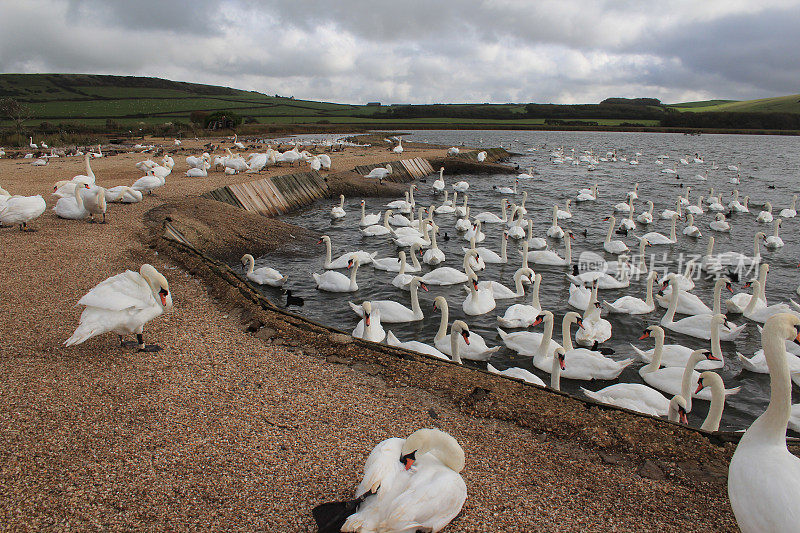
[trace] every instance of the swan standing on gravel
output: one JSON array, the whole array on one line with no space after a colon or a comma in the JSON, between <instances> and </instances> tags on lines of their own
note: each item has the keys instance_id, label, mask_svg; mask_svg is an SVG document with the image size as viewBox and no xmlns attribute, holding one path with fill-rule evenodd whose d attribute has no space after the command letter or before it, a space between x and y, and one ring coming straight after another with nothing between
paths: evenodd
<instances>
[{"instance_id":1,"label":"swan standing on gravel","mask_svg":"<svg viewBox=\"0 0 800 533\"><path fill-rule=\"evenodd\" d=\"M105 188L95 185L87 190L80 188L76 188L82 197L84 207L89 214L91 223L95 222L94 215L102 216L102 223L106 223L106 216L107 206L105 198Z\"/></svg>"},{"instance_id":2,"label":"swan standing on gravel","mask_svg":"<svg viewBox=\"0 0 800 533\"><path fill-rule=\"evenodd\" d=\"M611 303L604 300L602 303L603 307L610 313L615 314L628 314L632 315L647 314L655 310L655 303L653 299L653 286L654 282L657 278L657 272L653 271L648 275L647 282L646 298L644 301L639 298L631 296L623 296Z\"/></svg>"},{"instance_id":3,"label":"swan standing on gravel","mask_svg":"<svg viewBox=\"0 0 800 533\"><path fill-rule=\"evenodd\" d=\"M396 532L421 530L435 532L442 530L459 514L467 496L466 486L459 473L464 469L464 452L455 439L446 433L436 429L422 429L413 433L406 439L390 438L379 443L369 455L364 468L364 478L357 488L356 497L363 500L355 513L349 516L341 528L342 532L388 531Z\"/></svg>"},{"instance_id":4,"label":"swan standing on gravel","mask_svg":"<svg viewBox=\"0 0 800 533\"><path fill-rule=\"evenodd\" d=\"M152 191L165 185L165 179L154 175L149 170L148 173L134 182L131 186L131 188L143 193L152 194Z\"/></svg>"},{"instance_id":5,"label":"swan standing on gravel","mask_svg":"<svg viewBox=\"0 0 800 533\"><path fill-rule=\"evenodd\" d=\"M356 276L360 261L358 257L354 259L350 259L347 266L352 269L351 274L349 278L343 274L332 270L326 270L323 274L311 273L317 285L317 289L329 292L354 292L358 290L358 286L356 282Z\"/></svg>"},{"instance_id":6,"label":"swan standing on gravel","mask_svg":"<svg viewBox=\"0 0 800 533\"><path fill-rule=\"evenodd\" d=\"M772 533L796 531L800 522L800 459L787 450L785 436L791 412L791 381L786 359L785 341L790 340L800 345L800 320L797 316L780 314L769 319L762 333L762 343L770 372L771 389L769 405L764 413L755 420L743 435L730 462L728 477L728 493L731 505L739 527L743 533Z\"/></svg>"},{"instance_id":7,"label":"swan standing on gravel","mask_svg":"<svg viewBox=\"0 0 800 533\"><path fill-rule=\"evenodd\" d=\"M106 202L133 203L137 203L141 201L143 197L142 193L127 186L117 186L105 190L105 196Z\"/></svg>"},{"instance_id":8,"label":"swan standing on gravel","mask_svg":"<svg viewBox=\"0 0 800 533\"><path fill-rule=\"evenodd\" d=\"M88 189L89 185L85 184L82 186L75 186L73 197L65 197L59 199L53 209L57 216L65 219L78 220L86 218L89 214L85 208L81 194L80 195L81 189Z\"/></svg>"},{"instance_id":9,"label":"swan standing on gravel","mask_svg":"<svg viewBox=\"0 0 800 533\"><path fill-rule=\"evenodd\" d=\"M78 305L85 306L80 318L80 324L70 338L65 341L66 347L82 343L92 337L109 332L118 333L122 346L137 346L140 352L154 352L162 349L157 345L146 345L143 338L143 328L146 323L172 308L173 304L167 280L151 265L143 264L138 273L128 270L105 280L93 288L79 300ZM122 342L123 335L136 335L137 341Z\"/></svg>"},{"instance_id":10,"label":"swan standing on gravel","mask_svg":"<svg viewBox=\"0 0 800 533\"><path fill-rule=\"evenodd\" d=\"M420 277L416 276L412 278L409 287L410 291L411 309L399 303L392 300L373 300L370 302L373 309L380 313L380 320L384 323L404 323L422 320L424 316L419 304L418 291L420 287L427 292L427 288ZM349 302L351 308L359 317L364 317L364 311L362 306Z\"/></svg>"},{"instance_id":11,"label":"swan standing on gravel","mask_svg":"<svg viewBox=\"0 0 800 533\"><path fill-rule=\"evenodd\" d=\"M354 329L351 336L373 342L382 342L386 335L385 331L381 324L381 316L379 310L372 310L372 303L369 301L364 301L361 306L363 316Z\"/></svg>"},{"instance_id":12,"label":"swan standing on gravel","mask_svg":"<svg viewBox=\"0 0 800 533\"><path fill-rule=\"evenodd\" d=\"M40 194L33 196L11 196L6 199L4 203L0 203L0 225L19 225L21 231L27 230L27 223L37 218L43 214L46 209L46 203Z\"/></svg>"},{"instance_id":13,"label":"swan standing on gravel","mask_svg":"<svg viewBox=\"0 0 800 533\"><path fill-rule=\"evenodd\" d=\"M458 342L458 351L461 358L470 360L483 361L487 360L496 352L500 349L500 346L489 348L482 337L474 332L469 332L468 340L457 334ZM446 299L442 296L437 296L434 301L434 311L441 310L442 314L438 331L434 339L434 344L437 349L448 355L452 355L451 344L451 334L447 334L447 329L449 317L449 309Z\"/></svg>"},{"instance_id":14,"label":"swan standing on gravel","mask_svg":"<svg viewBox=\"0 0 800 533\"><path fill-rule=\"evenodd\" d=\"M248 279L260 285L266 285L274 287L280 287L284 285L289 278L283 275L276 269L269 267L262 267L255 269L255 261L252 255L246 254L241 257L241 262L247 266L246 275Z\"/></svg>"},{"instance_id":15,"label":"swan standing on gravel","mask_svg":"<svg viewBox=\"0 0 800 533\"><path fill-rule=\"evenodd\" d=\"M377 179L381 181L393 173L392 165L387 163L385 167L378 167L371 170L368 174L363 177Z\"/></svg>"}]
</instances>

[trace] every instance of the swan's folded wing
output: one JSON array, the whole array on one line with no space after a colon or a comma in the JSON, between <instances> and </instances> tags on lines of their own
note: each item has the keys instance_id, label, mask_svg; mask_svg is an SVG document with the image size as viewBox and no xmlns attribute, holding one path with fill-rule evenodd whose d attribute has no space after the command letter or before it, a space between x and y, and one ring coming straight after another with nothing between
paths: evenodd
<instances>
[{"instance_id":1,"label":"swan's folded wing","mask_svg":"<svg viewBox=\"0 0 800 533\"><path fill-rule=\"evenodd\" d=\"M368 491L376 492L381 486L387 491L394 477L403 467L400 461L401 451L405 439L397 438L390 438L381 442L373 448L365 463L364 470L364 476L357 489L355 496L359 497Z\"/></svg>"},{"instance_id":2,"label":"swan's folded wing","mask_svg":"<svg viewBox=\"0 0 800 533\"><path fill-rule=\"evenodd\" d=\"M96 286L80 299L78 304L113 311L118 311L131 308L142 309L156 303L149 286L142 276L135 272L129 270L105 280Z\"/></svg>"},{"instance_id":3,"label":"swan's folded wing","mask_svg":"<svg viewBox=\"0 0 800 533\"><path fill-rule=\"evenodd\" d=\"M414 531L418 529L429 531L438 531L446 526L461 510L467 495L466 486L461 476L443 465L426 472L417 472L406 490L393 501L388 513L383 516L380 525L385 531Z\"/></svg>"}]
</instances>

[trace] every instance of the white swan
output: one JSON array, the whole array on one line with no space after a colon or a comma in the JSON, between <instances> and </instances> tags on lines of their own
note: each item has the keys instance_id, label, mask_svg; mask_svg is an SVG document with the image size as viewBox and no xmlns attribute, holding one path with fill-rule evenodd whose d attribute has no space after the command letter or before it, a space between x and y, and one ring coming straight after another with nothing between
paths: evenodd
<instances>
[{"instance_id":1,"label":"white swan","mask_svg":"<svg viewBox=\"0 0 800 533\"><path fill-rule=\"evenodd\" d=\"M76 186L72 197L60 198L57 202L53 209L57 216L61 218L68 219L77 220L86 218L89 214L84 206L82 197L80 193L82 189L88 189L89 185L84 184L83 186Z\"/></svg>"},{"instance_id":2,"label":"white swan","mask_svg":"<svg viewBox=\"0 0 800 533\"><path fill-rule=\"evenodd\" d=\"M640 239L647 239L651 245L659 245L674 244L677 242L676 229L677 220L681 216L677 214L673 214L672 217L670 236L669 237L657 232L649 232L640 237L636 237Z\"/></svg>"},{"instance_id":3,"label":"white swan","mask_svg":"<svg viewBox=\"0 0 800 533\"><path fill-rule=\"evenodd\" d=\"M106 216L107 206L105 198L105 188L96 185L89 188L88 190L80 187L76 188L82 197L84 209L89 213L90 218L90 222L95 222L94 215L102 215L103 218L102 223L106 223Z\"/></svg>"},{"instance_id":4,"label":"white swan","mask_svg":"<svg viewBox=\"0 0 800 533\"><path fill-rule=\"evenodd\" d=\"M346 252L334 260L332 260L331 249L331 238L327 235L323 235L318 242L318 244L325 244L326 248L326 255L324 265L323 263L324 268L329 270L336 269L349 268L349 263L352 257L357 257L359 260L361 265L365 265L372 262L377 252L370 254L367 252L361 250L350 252Z\"/></svg>"},{"instance_id":5,"label":"white swan","mask_svg":"<svg viewBox=\"0 0 800 533\"><path fill-rule=\"evenodd\" d=\"M386 342L389 346L398 347L439 358L445 360L450 360L449 357L435 348L427 344L415 340L402 342L396 337L392 331L387 331L386 338Z\"/></svg>"},{"instance_id":6,"label":"white swan","mask_svg":"<svg viewBox=\"0 0 800 533\"><path fill-rule=\"evenodd\" d=\"M559 220L572 218L572 214L570 208L571 199L565 199L565 205L563 210L558 207L557 213L557 217Z\"/></svg>"},{"instance_id":7,"label":"white swan","mask_svg":"<svg viewBox=\"0 0 800 533\"><path fill-rule=\"evenodd\" d=\"M708 414L700 428L702 430L712 432L718 431L724 409L725 401L725 396L724 383L720 375L713 372L707 371L700 374L698 381L698 385L695 392L699 392L705 388L710 387L712 399Z\"/></svg>"},{"instance_id":8,"label":"white swan","mask_svg":"<svg viewBox=\"0 0 800 533\"><path fill-rule=\"evenodd\" d=\"M713 230L719 232L730 232L731 226L726 220L724 213L717 213L714 219L709 223L709 227Z\"/></svg>"},{"instance_id":9,"label":"white swan","mask_svg":"<svg viewBox=\"0 0 800 533\"><path fill-rule=\"evenodd\" d=\"M576 197L576 201L579 202L594 201L597 199L598 189L597 184L595 184L589 189L581 189Z\"/></svg>"},{"instance_id":10,"label":"white swan","mask_svg":"<svg viewBox=\"0 0 800 533\"><path fill-rule=\"evenodd\" d=\"M636 220L641 223L647 225L653 223L653 218L654 202L647 200L648 210L644 212L637 216Z\"/></svg>"},{"instance_id":11,"label":"white swan","mask_svg":"<svg viewBox=\"0 0 800 533\"><path fill-rule=\"evenodd\" d=\"M467 496L466 486L459 473L464 469L464 453L456 440L448 434L436 429L421 429L413 433L406 439L388 439L380 443L370 454L364 469L365 475L356 492L356 496L366 496L366 500L358 507L358 511L348 517L341 529L342 532L393 531L399 532L420 530L436 532L446 527L459 513ZM373 497L369 492L378 492Z\"/></svg>"},{"instance_id":12,"label":"white swan","mask_svg":"<svg viewBox=\"0 0 800 533\"><path fill-rule=\"evenodd\" d=\"M796 204L798 196L799 195L795 194L792 199L791 206L790 208L785 208L780 211L779 216L783 218L793 218L797 216L796 208Z\"/></svg>"},{"instance_id":13,"label":"white swan","mask_svg":"<svg viewBox=\"0 0 800 533\"><path fill-rule=\"evenodd\" d=\"M519 379L526 382L544 387L546 386L545 382L540 378L528 370L518 367L511 367L501 371L490 364L487 364L487 370L492 373L516 379ZM563 348L557 348L554 357L552 357L552 365L550 373L551 376L550 385L554 390L560 390L560 375L562 370L565 369L565 353Z\"/></svg>"},{"instance_id":14,"label":"white swan","mask_svg":"<svg viewBox=\"0 0 800 533\"><path fill-rule=\"evenodd\" d=\"M687 213L687 221L686 225L683 229L682 233L687 236L694 238L698 238L702 237L702 234L698 227L694 223L694 217L692 213Z\"/></svg>"},{"instance_id":15,"label":"white swan","mask_svg":"<svg viewBox=\"0 0 800 533\"><path fill-rule=\"evenodd\" d=\"M694 215L701 215L705 213L705 211L703 207L703 203L704 197L700 196L698 200L696 205L687 205L686 208L687 213Z\"/></svg>"},{"instance_id":16,"label":"white swan","mask_svg":"<svg viewBox=\"0 0 800 533\"><path fill-rule=\"evenodd\" d=\"M399 251L400 271L393 279L391 283L394 286L400 289L409 290L409 284L414 277L414 274L406 274L406 269L408 266L406 262L406 256L405 251Z\"/></svg>"},{"instance_id":17,"label":"white swan","mask_svg":"<svg viewBox=\"0 0 800 533\"><path fill-rule=\"evenodd\" d=\"M410 266L406 264L404 270L403 267L406 255L404 252L401 256L399 251L398 254L398 258L386 257L388 258L377 258L373 257L372 262L374 269L392 272L399 272L403 270L410 273L416 273L420 272L422 268L420 263L417 258L417 253L421 247L416 243L411 246L410 255L412 263Z\"/></svg>"},{"instance_id":18,"label":"white swan","mask_svg":"<svg viewBox=\"0 0 800 533\"><path fill-rule=\"evenodd\" d=\"M634 383L618 383L593 392L581 386L581 391L588 397L602 403L616 406L654 416L667 416L670 402L665 396L656 390L646 385Z\"/></svg>"},{"instance_id":19,"label":"white swan","mask_svg":"<svg viewBox=\"0 0 800 533\"><path fill-rule=\"evenodd\" d=\"M440 267L429 272L422 276L423 281L429 285L449 285L467 282L469 278L466 272L469 267L469 259L477 256L477 251L471 250L465 254L463 262L463 272L451 267Z\"/></svg>"},{"instance_id":20,"label":"white swan","mask_svg":"<svg viewBox=\"0 0 800 533\"><path fill-rule=\"evenodd\" d=\"M664 220L668 220L673 218L676 214L678 217L682 217L682 207L681 198L679 195L676 202L676 206L675 210L666 209L661 212L660 218Z\"/></svg>"},{"instance_id":21,"label":"white swan","mask_svg":"<svg viewBox=\"0 0 800 533\"><path fill-rule=\"evenodd\" d=\"M771 389L770 402L765 412L754 421L742 437L731 460L728 475L728 495L738 525L743 533L775 533L797 530L800 523L798 513L800 506L800 459L787 450L785 438L787 425L791 412L791 382L786 360L784 340L792 340L800 345L800 320L797 316L780 314L773 317L766 323L762 336L762 342L770 372Z\"/></svg>"},{"instance_id":22,"label":"white swan","mask_svg":"<svg viewBox=\"0 0 800 533\"><path fill-rule=\"evenodd\" d=\"M468 341L461 335L456 334L458 341L458 351L461 358L470 360L483 361L487 360L496 352L500 349L500 346L489 348L482 337L474 332L470 332L468 336ZM442 314L438 331L434 339L434 346L442 352L448 355L452 355L451 342L451 335L447 333L447 329L449 317L449 309L446 299L442 296L437 296L434 301L434 311L441 310Z\"/></svg>"},{"instance_id":23,"label":"white swan","mask_svg":"<svg viewBox=\"0 0 800 533\"><path fill-rule=\"evenodd\" d=\"M477 221L467 230L463 236L464 239L468 241L472 240L474 238L476 243L480 243L484 241L486 237L485 233L482 230L482 223L479 221Z\"/></svg>"},{"instance_id":24,"label":"white swan","mask_svg":"<svg viewBox=\"0 0 800 533\"><path fill-rule=\"evenodd\" d=\"M439 228L435 223L432 226L430 235L431 241L431 246L425 252L423 256L423 262L429 265L435 266L445 261L446 257L443 251L439 247L436 238Z\"/></svg>"},{"instance_id":25,"label":"white swan","mask_svg":"<svg viewBox=\"0 0 800 533\"><path fill-rule=\"evenodd\" d=\"M443 176L444 171L444 167L440 167L439 173L439 177L433 182L432 187L435 193L442 193L445 189L445 182Z\"/></svg>"},{"instance_id":26,"label":"white swan","mask_svg":"<svg viewBox=\"0 0 800 533\"><path fill-rule=\"evenodd\" d=\"M779 230L781 226L782 220L781 218L776 218L774 225L774 231L773 235L766 237L765 246L767 248L773 250L780 248L784 246L784 242L779 235Z\"/></svg>"},{"instance_id":27,"label":"white swan","mask_svg":"<svg viewBox=\"0 0 800 533\"><path fill-rule=\"evenodd\" d=\"M760 292L756 294L756 288L751 281L745 283L744 288L752 287L753 295L744 292L738 293L725 301L727 312L741 314L748 305L753 297L757 299L754 309L759 309L767 306L765 291L766 280L769 270L769 264L765 263L761 263L759 267L759 273L758 277Z\"/></svg>"},{"instance_id":28,"label":"white swan","mask_svg":"<svg viewBox=\"0 0 800 533\"><path fill-rule=\"evenodd\" d=\"M614 216L610 216L603 219L609 222L609 225L605 239L603 243L603 247L606 252L614 254L621 254L629 251L628 247L622 240L613 240L611 239L616 223L616 219Z\"/></svg>"},{"instance_id":29,"label":"white swan","mask_svg":"<svg viewBox=\"0 0 800 533\"><path fill-rule=\"evenodd\" d=\"M562 346L552 339L554 327L554 317L551 312L544 310L531 325L532 327L544 322L544 332L520 331L508 333L498 327L497 331L501 339L506 347L522 356L533 357L547 357L552 356L556 349Z\"/></svg>"},{"instance_id":30,"label":"white swan","mask_svg":"<svg viewBox=\"0 0 800 533\"><path fill-rule=\"evenodd\" d=\"M462 304L462 308L465 314L474 316L484 314L491 311L496 307L496 303L492 289L487 287L481 288L478 285L478 277L474 274L470 272L470 278L468 283L469 293Z\"/></svg>"},{"instance_id":31,"label":"white swan","mask_svg":"<svg viewBox=\"0 0 800 533\"><path fill-rule=\"evenodd\" d=\"M699 349L692 352L684 368L676 367L659 368L660 361L656 357L647 365L639 369L640 377L649 385L670 395L682 395L688 404L687 412L691 412L691 398L694 398L711 401L711 390L703 390L695 392L700 374L694 369L697 363L704 360L714 360L714 356L707 349ZM738 393L741 388L725 389L726 396Z\"/></svg>"},{"instance_id":32,"label":"white swan","mask_svg":"<svg viewBox=\"0 0 800 533\"><path fill-rule=\"evenodd\" d=\"M800 314L787 304L783 303L764 306L758 304L760 300L751 298L747 306L743 311L743 315L747 318L756 322L764 323L773 315L781 313L786 313L800 316ZM752 283L754 293L761 293L761 286L759 280L754 280Z\"/></svg>"},{"instance_id":33,"label":"white swan","mask_svg":"<svg viewBox=\"0 0 800 533\"><path fill-rule=\"evenodd\" d=\"M385 331L381 324L381 315L379 310L373 309L371 301L364 301L360 307L362 310L362 320L359 321L353 331L351 336L373 342L382 342L386 335Z\"/></svg>"},{"instance_id":34,"label":"white swan","mask_svg":"<svg viewBox=\"0 0 800 533\"><path fill-rule=\"evenodd\" d=\"M393 213L391 209L387 209L384 214L384 220L382 225L378 224L371 225L363 228L359 231L365 236L381 236L391 234L392 230L389 226L389 219Z\"/></svg>"},{"instance_id":35,"label":"white swan","mask_svg":"<svg viewBox=\"0 0 800 533\"><path fill-rule=\"evenodd\" d=\"M507 248L508 232L501 232L501 238L500 253L499 255L492 250L485 247L481 247L475 248L478 254L478 257L483 260L484 264L505 264L508 262L507 253ZM462 248L465 253L472 248Z\"/></svg>"},{"instance_id":36,"label":"white swan","mask_svg":"<svg viewBox=\"0 0 800 533\"><path fill-rule=\"evenodd\" d=\"M146 345L143 338L143 327L148 322L173 306L169 285L165 277L149 264L143 264L138 273L129 270L104 280L93 288L79 300L78 305L85 306L80 318L80 323L73 334L64 344L69 346L82 343L92 337L109 332L117 333L120 337L120 341L125 347L132 343L122 343L122 336L135 334L137 339L135 344L140 351L151 352L161 350L158 345Z\"/></svg>"},{"instance_id":37,"label":"white swan","mask_svg":"<svg viewBox=\"0 0 800 533\"><path fill-rule=\"evenodd\" d=\"M685 368L693 350L685 346L674 344L664 345L665 335L664 330L659 326L653 325L645 329L639 340L643 340L651 337L655 338L655 349L642 350L632 344L630 345L639 359L646 363L650 363L657 359L661 366ZM701 360L694 367L704 370L722 368L724 363L718 336L712 335L711 350L714 359Z\"/></svg>"},{"instance_id":38,"label":"white swan","mask_svg":"<svg viewBox=\"0 0 800 533\"><path fill-rule=\"evenodd\" d=\"M660 322L662 326L673 331L706 340L710 340L713 321L713 315L709 314L703 314L690 316L674 322L674 317L677 307L679 291L676 290L674 278L670 278L668 282L672 287L673 291L670 298L670 303L666 313ZM739 337L747 325L743 325L736 327L731 325L713 326L720 328L720 339L726 341L732 341Z\"/></svg>"},{"instance_id":39,"label":"white swan","mask_svg":"<svg viewBox=\"0 0 800 533\"><path fill-rule=\"evenodd\" d=\"M502 218L494 213L488 211L482 212L475 216L474 219L483 223L503 223L508 221L507 211L506 210L509 203L505 198L501 202L501 208Z\"/></svg>"},{"instance_id":40,"label":"white swan","mask_svg":"<svg viewBox=\"0 0 800 533\"><path fill-rule=\"evenodd\" d=\"M340 194L339 199L340 197L340 203L332 208L330 212L330 217L334 219L344 218L347 215L344 209L344 205L345 199L344 195Z\"/></svg>"},{"instance_id":41,"label":"white swan","mask_svg":"<svg viewBox=\"0 0 800 533\"><path fill-rule=\"evenodd\" d=\"M646 314L650 313L655 310L655 304L653 298L653 284L657 277L657 271L652 271L648 276L647 281L646 298L645 300L635 297L627 295L619 298L613 302L608 302L603 299L602 305L609 313L618 314L629 314L633 315Z\"/></svg>"},{"instance_id":42,"label":"white swan","mask_svg":"<svg viewBox=\"0 0 800 533\"><path fill-rule=\"evenodd\" d=\"M460 181L452 185L452 189L458 192L465 193L469 188L469 183L465 181Z\"/></svg>"},{"instance_id":43,"label":"white swan","mask_svg":"<svg viewBox=\"0 0 800 533\"><path fill-rule=\"evenodd\" d=\"M419 305L418 292L419 287L426 291L428 290L420 277L416 276L411 281L409 286L411 305L411 309L399 303L392 300L373 300L370 302L373 309L379 312L381 321L385 323L404 323L422 320L425 317ZM351 308L358 316L364 317L364 312L362 306L349 302Z\"/></svg>"},{"instance_id":44,"label":"white swan","mask_svg":"<svg viewBox=\"0 0 800 533\"><path fill-rule=\"evenodd\" d=\"M530 304L515 304L507 308L503 316L498 316L497 321L500 326L507 328L524 328L532 325L542 312L541 306L539 298L539 293L542 277L538 272L534 277L534 283L531 292L531 297Z\"/></svg>"},{"instance_id":45,"label":"white swan","mask_svg":"<svg viewBox=\"0 0 800 533\"><path fill-rule=\"evenodd\" d=\"M392 174L393 170L391 164L387 163L385 167L378 167L371 170L368 174L363 177L369 178L381 180L385 179Z\"/></svg>"},{"instance_id":46,"label":"white swan","mask_svg":"<svg viewBox=\"0 0 800 533\"><path fill-rule=\"evenodd\" d=\"M117 186L111 188L105 189L105 197L107 202L132 203L137 203L143 200L142 192L135 190L128 186Z\"/></svg>"},{"instance_id":47,"label":"white swan","mask_svg":"<svg viewBox=\"0 0 800 533\"><path fill-rule=\"evenodd\" d=\"M570 237L564 240L565 248L565 254L564 259L555 252L551 250L537 250L529 251L526 255L524 249L521 253L525 255L530 262L541 265L562 266L570 266L572 257L571 240L575 238L572 232L568 230L567 235ZM526 251L527 249L527 242L523 245Z\"/></svg>"},{"instance_id":48,"label":"white swan","mask_svg":"<svg viewBox=\"0 0 800 533\"><path fill-rule=\"evenodd\" d=\"M46 209L46 203L40 194L33 196L9 196L4 202L0 202L0 225L19 225L21 230L27 229L27 223L37 218L43 214Z\"/></svg>"},{"instance_id":49,"label":"white swan","mask_svg":"<svg viewBox=\"0 0 800 533\"><path fill-rule=\"evenodd\" d=\"M535 250L539 250L547 248L548 243L546 239L541 237L533 237L533 220L529 218L528 222L527 235L527 240L523 244L524 246ZM527 255L527 249L526 252Z\"/></svg>"},{"instance_id":50,"label":"white swan","mask_svg":"<svg viewBox=\"0 0 800 533\"><path fill-rule=\"evenodd\" d=\"M349 260L348 268L352 268L351 274L349 278L343 274L332 270L326 270L323 274L311 273L317 285L317 289L329 292L354 292L358 290L358 286L356 282L356 276L360 261L357 257Z\"/></svg>"},{"instance_id":51,"label":"white swan","mask_svg":"<svg viewBox=\"0 0 800 533\"><path fill-rule=\"evenodd\" d=\"M381 217L381 213L373 214L375 213L366 214L365 210L365 206L366 202L362 199L360 203L361 211L361 218L359 224L361 227L365 227L379 224Z\"/></svg>"},{"instance_id":52,"label":"white swan","mask_svg":"<svg viewBox=\"0 0 800 533\"><path fill-rule=\"evenodd\" d=\"M519 181L518 179L515 179L514 186L513 188L505 186L492 186L496 191L501 194L510 194L517 195L517 188Z\"/></svg>"},{"instance_id":53,"label":"white swan","mask_svg":"<svg viewBox=\"0 0 800 533\"><path fill-rule=\"evenodd\" d=\"M773 222L772 206L770 202L766 202L764 205L765 209L760 212L757 216L756 222L761 223L769 223Z\"/></svg>"},{"instance_id":54,"label":"white swan","mask_svg":"<svg viewBox=\"0 0 800 533\"><path fill-rule=\"evenodd\" d=\"M663 288L668 288L669 292L659 293L657 297L658 302L661 307L668 308L671 301L672 293L674 289L674 285L669 285L669 280L674 280L679 288L678 304L675 311L682 314L693 315L716 313L720 312L720 309L714 310L710 308L697 296L680 288L680 282L677 274L669 273L665 279ZM721 277L715 282L714 291L713 302L716 302L719 297L721 301L721 290L723 286L732 292L732 288L730 282L727 278Z\"/></svg>"},{"instance_id":55,"label":"white swan","mask_svg":"<svg viewBox=\"0 0 800 533\"><path fill-rule=\"evenodd\" d=\"M152 194L152 191L165 185L165 179L154 175L149 172L146 175L136 180L131 186L131 188L142 193Z\"/></svg>"},{"instance_id":56,"label":"white swan","mask_svg":"<svg viewBox=\"0 0 800 533\"><path fill-rule=\"evenodd\" d=\"M241 259L242 263L247 265L246 277L257 284L279 287L284 285L288 279L288 276L284 276L276 269L269 267L262 267L258 269L254 269L255 263L253 256L249 254L244 254Z\"/></svg>"}]
</instances>

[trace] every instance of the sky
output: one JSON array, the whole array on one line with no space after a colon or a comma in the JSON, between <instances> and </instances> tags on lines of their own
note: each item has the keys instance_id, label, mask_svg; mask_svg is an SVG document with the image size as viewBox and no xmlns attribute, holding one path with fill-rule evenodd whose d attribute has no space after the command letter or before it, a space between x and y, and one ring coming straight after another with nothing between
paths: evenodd
<instances>
[{"instance_id":1,"label":"sky","mask_svg":"<svg viewBox=\"0 0 800 533\"><path fill-rule=\"evenodd\" d=\"M654 97L667 103L711 99L749 99L800 93L800 0L460 0L328 0L261 1L257 0L0 0L0 72L31 73L58 72L151 76L218 85L300 98L348 103L428 103L479 102L596 103L607 97Z\"/></svg>"}]
</instances>

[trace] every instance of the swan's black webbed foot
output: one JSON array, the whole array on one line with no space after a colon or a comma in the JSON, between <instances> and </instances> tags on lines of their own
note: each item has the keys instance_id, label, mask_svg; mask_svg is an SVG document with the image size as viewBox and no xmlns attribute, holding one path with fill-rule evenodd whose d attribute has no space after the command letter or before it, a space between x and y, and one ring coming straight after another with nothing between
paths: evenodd
<instances>
[{"instance_id":1,"label":"swan's black webbed foot","mask_svg":"<svg viewBox=\"0 0 800 533\"><path fill-rule=\"evenodd\" d=\"M146 352L151 353L159 351L163 349L158 345L155 344L151 345L140 345L138 352Z\"/></svg>"}]
</instances>

